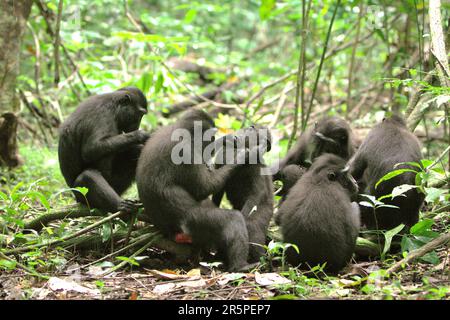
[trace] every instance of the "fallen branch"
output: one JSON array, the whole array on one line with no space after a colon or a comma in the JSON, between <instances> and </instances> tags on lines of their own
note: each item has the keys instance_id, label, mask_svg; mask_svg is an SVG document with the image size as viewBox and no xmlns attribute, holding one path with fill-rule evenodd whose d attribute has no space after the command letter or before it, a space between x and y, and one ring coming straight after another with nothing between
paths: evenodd
<instances>
[{"instance_id":1,"label":"fallen branch","mask_svg":"<svg viewBox=\"0 0 450 320\"><path fill-rule=\"evenodd\" d=\"M43 214L30 221L25 223L24 229L30 229L38 231L42 230L42 228L46 226L51 222L57 220L61 220L67 218L76 218L93 216L98 216L102 217L106 215L106 213L98 210L90 210L87 206L79 204L76 204L61 208L54 212ZM137 219L144 222L150 222L147 216L140 214Z\"/></svg>"},{"instance_id":2,"label":"fallen branch","mask_svg":"<svg viewBox=\"0 0 450 320\"><path fill-rule=\"evenodd\" d=\"M25 224L25 229L32 229L38 231L53 221L68 218L93 217L96 216L105 216L105 213L98 210L89 210L89 208L83 205L75 204L60 209L55 212L42 215ZM191 256L192 247L188 245L178 244L171 240L162 237L154 241L154 247L167 251L177 256L180 260L184 260ZM91 228L85 232L81 232L86 229L90 226L78 232L76 236L71 236L57 241L64 241L63 246L65 247L72 246L92 248L102 243L103 240L101 235L89 235L80 239L79 236L94 228ZM36 246L28 246L4 251L5 253L16 252L22 252L31 249L36 248ZM113 234L117 240L125 239L127 232L119 231ZM142 222L151 223L148 217L144 214L138 214L137 219ZM145 227L145 233L155 233L158 231L152 226ZM106 219L100 220L104 223L112 219L108 216ZM40 246L53 245L56 243L52 242L52 243L43 244ZM97 226L101 225L103 223L96 222ZM138 231L137 236L141 235Z\"/></svg>"},{"instance_id":3,"label":"fallen branch","mask_svg":"<svg viewBox=\"0 0 450 320\"><path fill-rule=\"evenodd\" d=\"M73 234L66 236L62 238L51 241L44 243L20 247L8 250L1 251L6 254L16 253L23 252L44 247L48 247L56 245L77 237L88 232L117 217L123 215L123 212L119 211L84 228Z\"/></svg>"},{"instance_id":4,"label":"fallen branch","mask_svg":"<svg viewBox=\"0 0 450 320\"><path fill-rule=\"evenodd\" d=\"M24 229L31 229L36 231L40 231L44 227L54 220L61 220L67 218L77 218L91 216L105 216L105 213L101 212L97 210L91 210L86 206L75 204L57 210L57 211L40 215L34 219L30 221L25 223Z\"/></svg>"},{"instance_id":5,"label":"fallen branch","mask_svg":"<svg viewBox=\"0 0 450 320\"><path fill-rule=\"evenodd\" d=\"M174 114L180 112L204 102L205 99L213 101L218 95L224 91L229 89L238 84L238 81L234 81L232 82L228 82L216 88L206 92L200 95L193 96L186 100L168 107L167 106L167 111L163 112L163 117L169 117Z\"/></svg>"},{"instance_id":6,"label":"fallen branch","mask_svg":"<svg viewBox=\"0 0 450 320\"><path fill-rule=\"evenodd\" d=\"M416 259L421 257L439 247L446 244L446 243L450 242L450 232L448 232L431 241L420 248L410 252L406 257L395 264L387 270L386 275L390 275L398 270L408 263L409 263Z\"/></svg>"},{"instance_id":7,"label":"fallen branch","mask_svg":"<svg viewBox=\"0 0 450 320\"><path fill-rule=\"evenodd\" d=\"M217 70L210 67L204 66L190 60L186 59L182 59L174 57L167 61L167 65L172 68L186 73L193 73L198 74L201 80L205 82L211 82L210 74L215 73L222 73L226 70Z\"/></svg>"}]
</instances>

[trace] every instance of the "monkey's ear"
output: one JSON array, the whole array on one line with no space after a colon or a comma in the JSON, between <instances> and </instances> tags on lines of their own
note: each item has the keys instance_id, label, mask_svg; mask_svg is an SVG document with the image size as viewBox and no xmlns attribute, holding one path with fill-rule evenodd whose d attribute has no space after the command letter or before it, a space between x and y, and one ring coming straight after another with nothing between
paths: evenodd
<instances>
[{"instance_id":1,"label":"monkey's ear","mask_svg":"<svg viewBox=\"0 0 450 320\"><path fill-rule=\"evenodd\" d=\"M336 179L336 174L333 172L328 172L327 176L330 181L335 181Z\"/></svg>"},{"instance_id":2,"label":"monkey's ear","mask_svg":"<svg viewBox=\"0 0 450 320\"><path fill-rule=\"evenodd\" d=\"M132 96L128 93L124 93L119 99L119 102L122 104L128 104L132 102L131 97Z\"/></svg>"}]
</instances>

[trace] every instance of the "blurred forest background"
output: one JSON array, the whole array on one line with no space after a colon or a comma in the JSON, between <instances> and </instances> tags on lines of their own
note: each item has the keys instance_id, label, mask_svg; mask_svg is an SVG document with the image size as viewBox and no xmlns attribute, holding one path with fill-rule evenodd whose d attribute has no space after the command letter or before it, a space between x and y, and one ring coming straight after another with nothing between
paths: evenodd
<instances>
[{"instance_id":1,"label":"blurred forest background","mask_svg":"<svg viewBox=\"0 0 450 320\"><path fill-rule=\"evenodd\" d=\"M83 0L0 0L0 160L0 287L0 297L33 298L44 296L47 289L40 288L50 275L67 274L68 270L96 260L100 256L80 255L73 248L100 246L104 255L115 252L114 242L128 232L127 225L109 222L95 225L102 218L88 217L50 224L38 232L23 232L34 219L44 213L59 213L66 216L74 202L59 170L56 149L59 125L87 96L112 91L127 84L137 86L145 93L149 102L149 113L143 117L141 128L150 131L174 121L180 112L193 106L200 107L214 115L217 126L225 133L255 123L270 127L278 143L267 159L269 163L286 152L288 146L307 126L326 114L346 117L360 143L373 125L393 111L404 114L409 127L420 138L429 168L424 170L420 186L426 197L426 205L422 212L421 223L409 237L403 252L409 252L442 237L440 244L447 242L450 225L448 184L450 75L446 50L450 45L450 5L449 1L425 0L386 1L268 0L233 1ZM312 297L449 298L449 253L448 248L432 247L397 279L385 271L403 256L393 257L383 252L381 261L365 262L349 275L336 279L316 279L313 271L305 273L292 269L282 274L291 282L274 283L275 289L252 279L230 278L216 294L223 298L260 297ZM135 298L137 281L124 284L122 289L114 291L107 279L99 279L87 290L98 291L108 297ZM122 253L108 260L135 268L139 262L136 255ZM215 295L202 287L190 297L211 299ZM281 254L274 243L268 250L268 265ZM64 238L94 225L94 227L69 240ZM139 297L162 298L150 290L147 296L139 291ZM68 240L51 247L48 241ZM245 291L250 282L257 293ZM129 193L136 196L135 187Z\"/></svg>"}]
</instances>

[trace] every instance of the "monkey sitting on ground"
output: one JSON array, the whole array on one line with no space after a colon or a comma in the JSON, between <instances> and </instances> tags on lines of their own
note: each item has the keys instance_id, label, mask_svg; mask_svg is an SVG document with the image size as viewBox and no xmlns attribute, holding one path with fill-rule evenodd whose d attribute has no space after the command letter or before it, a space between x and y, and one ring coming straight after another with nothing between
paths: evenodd
<instances>
[{"instance_id":1,"label":"monkey sitting on ground","mask_svg":"<svg viewBox=\"0 0 450 320\"><path fill-rule=\"evenodd\" d=\"M121 211L128 212L136 211L137 203L131 200L123 200L120 196L131 184L135 177L137 161L144 143L149 138L149 134L139 129L141 119L147 112L147 101L143 93L135 87L125 87L113 92L92 96L80 104L61 126L58 153L61 171L69 187L88 187L88 192L85 198L80 192L73 191L78 202L87 204L91 207L111 212Z\"/></svg>"},{"instance_id":2,"label":"monkey sitting on ground","mask_svg":"<svg viewBox=\"0 0 450 320\"><path fill-rule=\"evenodd\" d=\"M349 163L351 173L358 182L360 189L360 193L365 193L375 196L377 199L382 196L391 194L394 188L404 184L415 185L415 173L405 172L393 178L383 182L375 188L375 184L386 174L397 169L408 168L417 170L416 167L406 165L394 166L397 164L407 162L415 162L419 163L422 158L421 149L419 141L407 128L403 119L399 115L394 115L390 118L386 118L371 130ZM368 229L387 230L394 228L403 222L408 228L418 222L420 208L425 196L414 188L399 196L382 200L385 204L392 205L399 208L379 207L374 212L373 208L361 207L361 214L362 222Z\"/></svg>"},{"instance_id":3,"label":"monkey sitting on ground","mask_svg":"<svg viewBox=\"0 0 450 320\"><path fill-rule=\"evenodd\" d=\"M206 137L215 126L211 117L203 111L194 109L188 111L174 124L160 129L148 140L143 150L138 163L136 180L139 196L144 205L145 214L149 216L152 222L166 237L173 238L176 234L183 233L191 236L193 245L201 249L215 248L219 256L222 257L228 270L245 270L248 266L248 235L244 218L238 210L228 210L201 205L203 201L209 196L216 193L223 188L230 175L241 165L237 164L229 165L216 169L209 167L210 157L205 155L211 144L212 136ZM191 138L200 133L204 138L200 141ZM247 157L252 155L252 150L242 153Z\"/></svg>"},{"instance_id":4,"label":"monkey sitting on ground","mask_svg":"<svg viewBox=\"0 0 450 320\"><path fill-rule=\"evenodd\" d=\"M281 171L287 166L295 164L305 168L309 167L314 159L324 153L330 153L335 154L344 159L348 159L354 154L354 149L351 128L345 120L339 117L325 117L319 121L311 128L301 135L295 146L289 150L286 156L280 162L277 166L273 165L271 169L274 180L279 180Z\"/></svg>"},{"instance_id":5,"label":"monkey sitting on ground","mask_svg":"<svg viewBox=\"0 0 450 320\"><path fill-rule=\"evenodd\" d=\"M271 149L271 136L267 129L263 128L257 129L252 126L237 133L238 141L242 141L245 148L251 148L257 146L261 146L261 152L255 162L244 165L236 169L233 173L226 181L224 188L213 196L213 202L219 207L223 196L225 193L234 210L240 210L245 219L250 243L249 250L249 262L258 262L260 257L266 252L263 247L266 243L266 236L270 221L273 214L273 194L272 179L268 169L263 163L262 154ZM216 157L216 168L220 168L225 161L219 161ZM221 156L227 156L224 152ZM266 172L262 172L265 168ZM263 145L267 146L265 149Z\"/></svg>"},{"instance_id":6,"label":"monkey sitting on ground","mask_svg":"<svg viewBox=\"0 0 450 320\"><path fill-rule=\"evenodd\" d=\"M358 188L356 182L348 172L345 160L333 154L324 154L314 160L313 164L291 189L286 199L282 204L278 212L278 218L280 222L284 242L297 245L299 254L291 247L286 250L288 262L295 266L301 263L307 263L312 267L326 262L325 270L336 273L344 267L352 257L360 227L359 206L351 200L357 194Z\"/></svg>"}]
</instances>

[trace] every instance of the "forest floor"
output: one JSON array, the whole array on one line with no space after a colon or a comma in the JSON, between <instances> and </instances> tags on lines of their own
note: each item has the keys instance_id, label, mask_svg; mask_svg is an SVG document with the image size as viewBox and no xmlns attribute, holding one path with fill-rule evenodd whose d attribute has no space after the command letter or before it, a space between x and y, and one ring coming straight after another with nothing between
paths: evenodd
<instances>
[{"instance_id":1,"label":"forest floor","mask_svg":"<svg viewBox=\"0 0 450 320\"><path fill-rule=\"evenodd\" d=\"M104 239L96 250L84 250L56 246L51 249L47 247L11 255L16 260L10 261L0 255L0 299L177 299L331 299L450 299L450 266L449 247L442 246L435 250L432 263L426 259L420 259L407 264L404 268L387 277L385 271L402 257L401 253L372 260L356 258L337 276L327 276L318 266L306 271L293 268L282 271L280 256L268 254L257 269L249 273L232 273L222 272L212 264L177 265L167 252L151 247L132 259L129 258L139 247L98 263L92 263L121 248L123 244L111 244L109 231L111 226L106 224L90 232ZM8 195L9 203L1 213L10 217L7 223L9 231L5 236L0 233L0 247L6 242L10 248L57 239L77 231L98 221L98 216L55 221L39 232L24 233L20 225L39 215L73 203L71 192L63 189L64 183L60 175L55 150L41 149L37 151L27 147L20 151L28 160L23 167L9 176L0 185L0 191ZM448 212L429 217L427 212L422 212L421 219L433 219L432 231L438 234L446 233L450 225L450 216ZM112 272L111 267L124 261L128 262L121 268ZM116 223L114 228L126 231L122 225ZM29 268L39 272L40 276L32 275ZM274 225L270 233L277 233Z\"/></svg>"},{"instance_id":2,"label":"forest floor","mask_svg":"<svg viewBox=\"0 0 450 320\"><path fill-rule=\"evenodd\" d=\"M104 268L95 265L80 271L78 266L90 259L75 256L66 270L51 272L48 281L28 276L19 270L4 272L0 275L0 299L49 299L53 300L66 299L128 299L132 300L143 299L174 299L178 300L193 299L247 299L251 300L268 299L429 299L450 299L450 274L448 250L440 249L438 254L443 262L435 266L429 264L416 262L390 278L376 277L373 272L385 267L380 261L353 263L337 277L326 277L322 274L317 277L312 273L293 269L287 272L276 272L230 273L217 271L202 267L189 270L161 268L165 263L159 258L147 259L140 267L113 273L103 277Z\"/></svg>"}]
</instances>

